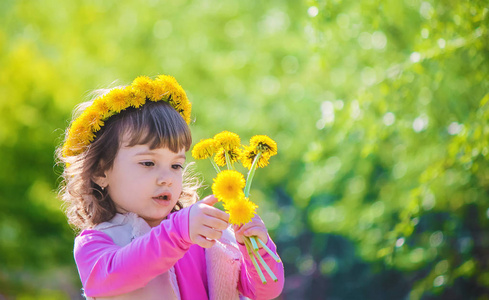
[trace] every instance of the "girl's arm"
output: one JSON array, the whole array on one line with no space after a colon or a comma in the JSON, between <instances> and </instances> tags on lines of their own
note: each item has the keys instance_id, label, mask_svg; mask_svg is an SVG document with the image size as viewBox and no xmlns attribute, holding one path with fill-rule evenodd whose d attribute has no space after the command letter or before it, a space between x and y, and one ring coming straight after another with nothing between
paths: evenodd
<instances>
[{"instance_id":1,"label":"girl's arm","mask_svg":"<svg viewBox=\"0 0 489 300\"><path fill-rule=\"evenodd\" d=\"M123 247L116 245L109 236L102 232L94 230L85 230L75 240L74 256L86 295L93 297L112 296L126 293L145 286L150 281L158 275L167 271L183 256L192 244L189 234L189 207L172 214L158 226L154 227L149 233L137 239Z\"/></svg>"},{"instance_id":2,"label":"girl's arm","mask_svg":"<svg viewBox=\"0 0 489 300\"><path fill-rule=\"evenodd\" d=\"M263 284L248 254L246 247L238 242L238 244L243 256L240 278L238 285L239 291L245 296L252 299L272 299L278 297L282 291L284 284L284 269L282 263L277 263L272 256L267 253L264 249L260 249L259 252L267 264L279 280L275 283L262 267L262 270L268 283ZM278 256L276 250L276 246L269 236L266 245Z\"/></svg>"}]
</instances>

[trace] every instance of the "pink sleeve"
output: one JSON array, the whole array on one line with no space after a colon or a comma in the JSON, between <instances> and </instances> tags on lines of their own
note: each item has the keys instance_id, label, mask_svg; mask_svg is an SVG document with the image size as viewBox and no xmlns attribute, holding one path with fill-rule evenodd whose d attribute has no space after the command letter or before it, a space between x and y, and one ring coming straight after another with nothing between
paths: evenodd
<instances>
[{"instance_id":1,"label":"pink sleeve","mask_svg":"<svg viewBox=\"0 0 489 300\"><path fill-rule=\"evenodd\" d=\"M192 244L189 237L189 209L187 208L172 214L158 226L154 227L148 234L136 239L124 247L117 246L109 236L102 232L94 230L85 230L75 239L74 256L86 295L92 297L112 296L129 292L144 286L155 277L171 268L186 252Z\"/></svg>"},{"instance_id":2,"label":"pink sleeve","mask_svg":"<svg viewBox=\"0 0 489 300\"><path fill-rule=\"evenodd\" d=\"M238 284L239 291L245 296L252 299L272 299L278 297L282 291L284 284L284 269L282 263L277 263L264 249L260 249L259 252L264 260L279 280L275 283L270 277L266 271L262 268L263 273L268 283L263 284L257 272L250 259L245 246L238 243L240 250L243 255L244 261L242 261L242 266L240 276L240 281ZM278 256L275 245L270 237L266 245Z\"/></svg>"}]
</instances>

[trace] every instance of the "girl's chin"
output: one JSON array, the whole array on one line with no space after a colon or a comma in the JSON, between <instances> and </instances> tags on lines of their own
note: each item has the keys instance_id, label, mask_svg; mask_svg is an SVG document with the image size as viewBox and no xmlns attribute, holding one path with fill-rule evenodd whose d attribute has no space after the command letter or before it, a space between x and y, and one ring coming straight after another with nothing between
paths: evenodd
<instances>
[{"instance_id":1,"label":"girl's chin","mask_svg":"<svg viewBox=\"0 0 489 300\"><path fill-rule=\"evenodd\" d=\"M166 220L166 215L165 217L159 218L144 218L144 219L148 224L151 227L155 227L159 225L165 218Z\"/></svg>"},{"instance_id":2,"label":"girl's chin","mask_svg":"<svg viewBox=\"0 0 489 300\"><path fill-rule=\"evenodd\" d=\"M152 227L158 226L161 222L167 218L171 211L171 209L169 209L170 206L165 207L167 208L162 208L159 204L157 208L156 208L145 217L142 218ZM173 209L174 205L170 207L172 207Z\"/></svg>"}]
</instances>

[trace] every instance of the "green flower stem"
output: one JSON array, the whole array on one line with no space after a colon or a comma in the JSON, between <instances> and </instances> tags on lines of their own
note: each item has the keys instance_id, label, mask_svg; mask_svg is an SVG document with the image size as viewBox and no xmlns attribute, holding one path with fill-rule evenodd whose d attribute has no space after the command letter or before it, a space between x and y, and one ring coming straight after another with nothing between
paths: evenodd
<instances>
[{"instance_id":1,"label":"green flower stem","mask_svg":"<svg viewBox=\"0 0 489 300\"><path fill-rule=\"evenodd\" d=\"M221 171L219 167L212 158L209 158L213 166L217 173L220 173Z\"/></svg>"},{"instance_id":2,"label":"green flower stem","mask_svg":"<svg viewBox=\"0 0 489 300\"><path fill-rule=\"evenodd\" d=\"M254 252L251 247L250 241L245 237L244 239L246 248L247 248L248 254L259 276L263 284L266 284L267 282L255 258L254 253Z\"/></svg>"},{"instance_id":3,"label":"green flower stem","mask_svg":"<svg viewBox=\"0 0 489 300\"><path fill-rule=\"evenodd\" d=\"M228 170L234 169L230 159L229 156L228 152L225 150L224 149L225 154L225 158Z\"/></svg>"},{"instance_id":4,"label":"green flower stem","mask_svg":"<svg viewBox=\"0 0 489 300\"><path fill-rule=\"evenodd\" d=\"M273 272L270 268L266 263L262 257L258 252L253 253L255 254L261 264L265 269L270 277L271 277L274 282L277 282L278 280L274 273Z\"/></svg>"},{"instance_id":5,"label":"green flower stem","mask_svg":"<svg viewBox=\"0 0 489 300\"><path fill-rule=\"evenodd\" d=\"M281 261L281 259L270 249L266 245L262 240L258 238L258 241L263 247L267 252L268 254L272 256L277 263L280 263ZM251 239L254 239L254 237L251 237Z\"/></svg>"},{"instance_id":6,"label":"green flower stem","mask_svg":"<svg viewBox=\"0 0 489 300\"><path fill-rule=\"evenodd\" d=\"M249 194L251 186L252 179L253 179L256 168L257 163L260 158L262 153L260 152L259 152L254 159L251 167L248 173L246 181L246 185L244 189L244 191L245 197L249 197Z\"/></svg>"},{"instance_id":7,"label":"green flower stem","mask_svg":"<svg viewBox=\"0 0 489 300\"><path fill-rule=\"evenodd\" d=\"M259 249L256 241L254 237L249 237L252 247L253 250L257 252Z\"/></svg>"}]
</instances>

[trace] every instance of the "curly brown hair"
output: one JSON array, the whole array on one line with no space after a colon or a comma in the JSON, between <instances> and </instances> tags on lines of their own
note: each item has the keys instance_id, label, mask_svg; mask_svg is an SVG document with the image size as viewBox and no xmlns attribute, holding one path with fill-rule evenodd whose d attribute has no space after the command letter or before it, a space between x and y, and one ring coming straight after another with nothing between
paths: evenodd
<instances>
[{"instance_id":1,"label":"curly brown hair","mask_svg":"<svg viewBox=\"0 0 489 300\"><path fill-rule=\"evenodd\" d=\"M59 190L59 197L65 204L65 210L69 223L81 230L93 227L98 224L112 219L116 213L116 206L106 191L96 184L93 179L96 175L101 174L110 169L121 145L122 138L126 133L130 137L129 146L144 144L152 149L165 147L176 153L182 149L188 151L192 142L191 133L187 124L180 115L171 105L164 101L159 102L148 102L139 108L129 108L109 118L100 131L98 131L94 140L83 153L75 156L63 157L60 146L56 151L58 161L64 165L64 169ZM197 190L200 186L196 177L190 175L187 166L184 171L182 193L173 212L198 201ZM93 100L80 105L76 114L78 115L93 102ZM64 135L66 139L69 128Z\"/></svg>"}]
</instances>

